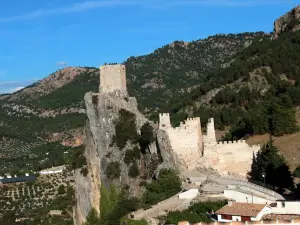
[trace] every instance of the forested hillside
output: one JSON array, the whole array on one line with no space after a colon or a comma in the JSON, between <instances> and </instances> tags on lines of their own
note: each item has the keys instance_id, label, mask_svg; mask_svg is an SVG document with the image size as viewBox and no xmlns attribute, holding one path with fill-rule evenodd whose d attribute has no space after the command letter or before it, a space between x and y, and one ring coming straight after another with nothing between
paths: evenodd
<instances>
[{"instance_id":1,"label":"forested hillside","mask_svg":"<svg viewBox=\"0 0 300 225\"><path fill-rule=\"evenodd\" d=\"M226 126L232 126L231 131L227 139L241 138L247 134L263 134L268 132L274 135L280 135L292 133L298 130L296 124L294 108L300 104L299 100L300 88L300 70L299 63L300 57L299 53L300 49L300 32L282 34L278 40L265 40L254 43L240 53L231 64L229 67L206 74L204 82L192 92L177 98L168 106L173 115L173 122L175 123L189 115L200 116L204 123L208 117L213 116L217 127L222 130Z\"/></svg>"},{"instance_id":2,"label":"forested hillside","mask_svg":"<svg viewBox=\"0 0 300 225\"><path fill-rule=\"evenodd\" d=\"M240 51L245 48L253 42L266 38L269 39L271 35L261 32L255 33L248 33L221 35L212 36L205 39L189 42L177 41L156 50L151 54L138 57L130 57L125 63L126 67L128 87L130 95L136 97L142 110L148 115L152 115L155 119L157 113L163 109L167 110L166 104L171 98L175 98L184 93L192 91L201 84L205 75L212 70L220 68L227 67L232 58Z\"/></svg>"}]
</instances>

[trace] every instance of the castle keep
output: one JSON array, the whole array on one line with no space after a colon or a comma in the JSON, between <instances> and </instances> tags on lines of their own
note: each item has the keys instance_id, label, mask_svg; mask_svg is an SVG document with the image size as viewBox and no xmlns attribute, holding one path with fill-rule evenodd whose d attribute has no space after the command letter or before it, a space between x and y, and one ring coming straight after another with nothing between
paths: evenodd
<instances>
[{"instance_id":1,"label":"castle keep","mask_svg":"<svg viewBox=\"0 0 300 225\"><path fill-rule=\"evenodd\" d=\"M99 93L110 93L114 92L119 91L124 94L127 95L126 81L126 76L125 65L117 64L115 65L108 65L100 66L100 82Z\"/></svg>"},{"instance_id":2,"label":"castle keep","mask_svg":"<svg viewBox=\"0 0 300 225\"><path fill-rule=\"evenodd\" d=\"M250 171L252 162L253 153L255 153L260 149L260 145L249 146L244 140L240 140L231 142L217 142L216 138L213 118L209 119L207 124L206 135L203 135L201 131L200 117L190 118L181 123L179 127L173 128L170 122L170 117L168 113L161 113L159 116L159 129L166 131L170 141L173 150L185 164L188 171L200 167L204 167L216 169L220 172L227 172L233 174L238 174L244 176Z\"/></svg>"}]
</instances>

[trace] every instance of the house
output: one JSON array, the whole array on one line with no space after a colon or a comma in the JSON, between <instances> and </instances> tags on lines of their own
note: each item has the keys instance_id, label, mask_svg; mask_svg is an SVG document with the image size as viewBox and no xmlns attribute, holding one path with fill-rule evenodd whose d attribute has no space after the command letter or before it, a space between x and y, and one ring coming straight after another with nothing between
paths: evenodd
<instances>
[{"instance_id":1,"label":"house","mask_svg":"<svg viewBox=\"0 0 300 225\"><path fill-rule=\"evenodd\" d=\"M300 201L284 201L280 200L276 201L276 202L269 205L273 214L284 214L286 215L291 214L296 215L300 215Z\"/></svg>"},{"instance_id":2,"label":"house","mask_svg":"<svg viewBox=\"0 0 300 225\"><path fill-rule=\"evenodd\" d=\"M271 209L268 205L264 204L243 203L229 201L227 205L216 211L217 218L218 222L222 222L243 221L260 221L262 217L266 214L270 214L271 213Z\"/></svg>"},{"instance_id":3,"label":"house","mask_svg":"<svg viewBox=\"0 0 300 225\"><path fill-rule=\"evenodd\" d=\"M0 179L0 183L4 184L11 183L25 182L28 181L34 181L36 180L36 176L31 175L33 176L27 176L13 177Z\"/></svg>"}]
</instances>

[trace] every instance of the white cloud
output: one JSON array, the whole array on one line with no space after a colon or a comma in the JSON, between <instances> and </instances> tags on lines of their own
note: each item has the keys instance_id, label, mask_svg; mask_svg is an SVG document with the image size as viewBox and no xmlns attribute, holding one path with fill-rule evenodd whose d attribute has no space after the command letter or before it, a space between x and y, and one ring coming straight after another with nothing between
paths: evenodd
<instances>
[{"instance_id":1,"label":"white cloud","mask_svg":"<svg viewBox=\"0 0 300 225\"><path fill-rule=\"evenodd\" d=\"M0 82L0 87L4 87L11 86L15 87L22 86L26 86L35 82L37 81L34 80L30 80L26 81L8 81Z\"/></svg>"},{"instance_id":2,"label":"white cloud","mask_svg":"<svg viewBox=\"0 0 300 225\"><path fill-rule=\"evenodd\" d=\"M21 86L14 88L9 91L9 93L13 93L22 89L26 87L24 86Z\"/></svg>"},{"instance_id":3,"label":"white cloud","mask_svg":"<svg viewBox=\"0 0 300 225\"><path fill-rule=\"evenodd\" d=\"M142 0L106 0L102 1L85 1L78 3L73 4L68 6L64 6L50 9L41 9L16 16L6 17L0 18L0 22L7 22L23 20L29 19L33 19L38 17L51 15L60 14L72 13L76 13L89 10L106 7L120 6L129 5L133 5L140 4Z\"/></svg>"},{"instance_id":4,"label":"white cloud","mask_svg":"<svg viewBox=\"0 0 300 225\"><path fill-rule=\"evenodd\" d=\"M67 65L67 62L61 61L62 62L57 62L57 66L63 66Z\"/></svg>"},{"instance_id":5,"label":"white cloud","mask_svg":"<svg viewBox=\"0 0 300 225\"><path fill-rule=\"evenodd\" d=\"M264 5L284 4L289 3L294 3L294 0L101 0L103 1L97 0L99 1L84 1L77 3L71 5L48 9L41 9L23 14L14 16L0 18L0 22L4 23L5 22L17 21L37 18L43 16L47 16L59 14L73 13L77 13L89 10L108 7L131 6L142 6L147 8L158 9L168 9L172 7L195 6L193 7L202 6L225 7L244 7Z\"/></svg>"}]
</instances>

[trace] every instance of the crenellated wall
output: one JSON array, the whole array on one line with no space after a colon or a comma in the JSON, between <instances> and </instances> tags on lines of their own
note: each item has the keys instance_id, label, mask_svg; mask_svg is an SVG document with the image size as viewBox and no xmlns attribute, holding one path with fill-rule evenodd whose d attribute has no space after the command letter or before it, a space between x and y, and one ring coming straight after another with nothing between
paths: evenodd
<instances>
[{"instance_id":1,"label":"crenellated wall","mask_svg":"<svg viewBox=\"0 0 300 225\"><path fill-rule=\"evenodd\" d=\"M251 167L253 154L257 152L261 147L258 145L249 146L244 140L232 141L217 142L214 125L214 121L213 117L208 120L206 131L206 135L202 135L200 118L189 118L183 122L181 122L179 127L173 128L170 122L170 117L168 113L161 113L159 116L159 128L166 131L169 137L172 148L186 164L188 169L193 169L196 167L209 167L217 170L223 173L231 173L246 176Z\"/></svg>"},{"instance_id":2,"label":"crenellated wall","mask_svg":"<svg viewBox=\"0 0 300 225\"><path fill-rule=\"evenodd\" d=\"M178 155L181 158L185 161L186 165L190 166L196 162L201 156L202 144L202 138L200 118L199 117L195 118L189 118L183 122L181 122L179 127L173 128L170 122L170 117L168 113L159 114L160 121L159 122L159 128L166 131L169 137L171 144L172 148Z\"/></svg>"}]
</instances>

